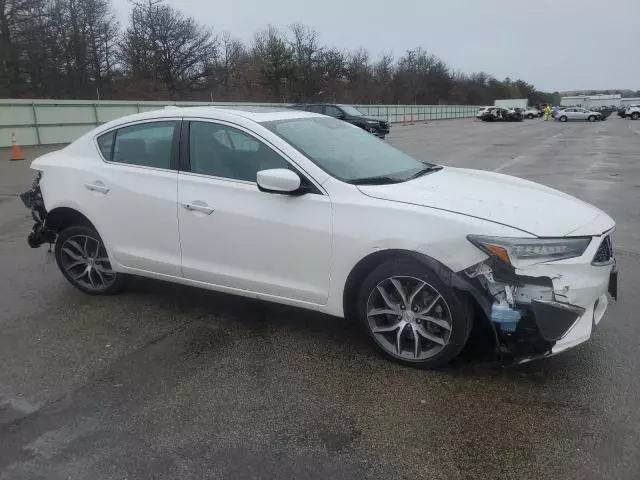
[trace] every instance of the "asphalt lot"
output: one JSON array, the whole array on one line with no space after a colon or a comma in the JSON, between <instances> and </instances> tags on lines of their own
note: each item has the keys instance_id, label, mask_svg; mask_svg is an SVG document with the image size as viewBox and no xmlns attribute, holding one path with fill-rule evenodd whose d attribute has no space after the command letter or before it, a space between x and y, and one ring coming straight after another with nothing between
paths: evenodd
<instances>
[{"instance_id":1,"label":"asphalt lot","mask_svg":"<svg viewBox=\"0 0 640 480\"><path fill-rule=\"evenodd\" d=\"M31 250L24 241L32 222L16 195L29 187L32 176L27 162L8 162L6 149L0 151L0 479L309 479L407 478L412 479L636 479L640 472L640 295L640 123L611 118L605 122L565 124L536 120L507 124L488 124L472 120L456 120L394 128L387 140L415 157L443 164L498 171L527 178L568 192L605 210L619 223L614 239L620 270L620 300L612 305L590 342L560 356L519 367L502 368L473 350L446 370L425 372L402 367L379 358L355 324L318 314L139 278L118 298L87 297L66 283L54 264L45 263L45 249ZM28 159L48 149L27 149Z\"/></svg>"}]
</instances>

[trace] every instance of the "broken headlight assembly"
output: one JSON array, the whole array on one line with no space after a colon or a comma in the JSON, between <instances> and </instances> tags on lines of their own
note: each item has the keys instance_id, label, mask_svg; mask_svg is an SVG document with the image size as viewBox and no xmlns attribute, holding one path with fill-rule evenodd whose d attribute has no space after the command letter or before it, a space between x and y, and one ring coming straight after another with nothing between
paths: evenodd
<instances>
[{"instance_id":1,"label":"broken headlight assembly","mask_svg":"<svg viewBox=\"0 0 640 480\"><path fill-rule=\"evenodd\" d=\"M515 268L522 267L538 263L574 258L582 255L591 241L591 237L532 238L507 238L471 235L467 235L468 240L481 250Z\"/></svg>"}]
</instances>

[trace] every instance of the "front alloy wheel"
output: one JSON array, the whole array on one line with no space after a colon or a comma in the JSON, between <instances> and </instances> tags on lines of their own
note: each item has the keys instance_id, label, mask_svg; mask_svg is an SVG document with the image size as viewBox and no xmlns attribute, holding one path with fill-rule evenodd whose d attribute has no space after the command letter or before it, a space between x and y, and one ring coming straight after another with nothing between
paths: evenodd
<instances>
[{"instance_id":1,"label":"front alloy wheel","mask_svg":"<svg viewBox=\"0 0 640 480\"><path fill-rule=\"evenodd\" d=\"M447 363L460 353L467 341L473 324L473 309L469 299L465 294L446 284L441 277L415 258L398 257L390 259L369 273L360 285L355 310L361 323L380 352L391 359L406 365L424 368L436 368Z\"/></svg>"},{"instance_id":2,"label":"front alloy wheel","mask_svg":"<svg viewBox=\"0 0 640 480\"><path fill-rule=\"evenodd\" d=\"M424 281L413 277L392 277L381 281L370 294L367 304L367 318L370 328L382 348L394 355L412 360L425 360L438 354L448 343L452 329L450 309L442 296L435 288Z\"/></svg>"}]
</instances>

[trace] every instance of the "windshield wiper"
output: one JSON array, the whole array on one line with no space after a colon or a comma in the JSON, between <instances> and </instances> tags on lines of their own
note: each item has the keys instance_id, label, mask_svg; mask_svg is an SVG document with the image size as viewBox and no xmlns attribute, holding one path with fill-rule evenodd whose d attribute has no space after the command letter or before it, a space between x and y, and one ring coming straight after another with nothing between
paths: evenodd
<instances>
[{"instance_id":1,"label":"windshield wiper","mask_svg":"<svg viewBox=\"0 0 640 480\"><path fill-rule=\"evenodd\" d=\"M405 179L400 179L388 176L375 176L373 177L368 177L349 180L348 183L355 185L380 185L396 183L403 182Z\"/></svg>"},{"instance_id":2,"label":"windshield wiper","mask_svg":"<svg viewBox=\"0 0 640 480\"><path fill-rule=\"evenodd\" d=\"M348 183L356 185L379 185L405 182L414 179L431 172L440 170L444 167L437 165L429 165L422 168L408 177L400 177L387 175L368 177L349 180Z\"/></svg>"},{"instance_id":3,"label":"windshield wiper","mask_svg":"<svg viewBox=\"0 0 640 480\"><path fill-rule=\"evenodd\" d=\"M437 165L429 165L419 170L413 174L409 177L404 180L406 181L411 180L432 172L441 170L444 167Z\"/></svg>"}]
</instances>

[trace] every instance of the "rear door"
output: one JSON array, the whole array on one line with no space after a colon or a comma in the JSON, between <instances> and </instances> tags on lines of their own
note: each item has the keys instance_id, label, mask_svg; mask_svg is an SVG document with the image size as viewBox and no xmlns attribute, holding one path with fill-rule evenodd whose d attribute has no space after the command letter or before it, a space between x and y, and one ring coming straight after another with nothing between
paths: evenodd
<instances>
[{"instance_id":1,"label":"rear door","mask_svg":"<svg viewBox=\"0 0 640 480\"><path fill-rule=\"evenodd\" d=\"M588 111L582 108L576 108L575 118L577 120L586 120L588 117Z\"/></svg>"},{"instance_id":2,"label":"rear door","mask_svg":"<svg viewBox=\"0 0 640 480\"><path fill-rule=\"evenodd\" d=\"M103 161L83 173L82 185L78 186L84 207L94 221L114 260L121 265L135 269L174 276L180 276L180 253L176 212L177 206L177 166L181 119L170 118L129 124L102 134L95 140Z\"/></svg>"}]
</instances>

